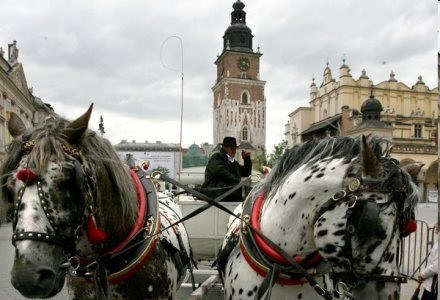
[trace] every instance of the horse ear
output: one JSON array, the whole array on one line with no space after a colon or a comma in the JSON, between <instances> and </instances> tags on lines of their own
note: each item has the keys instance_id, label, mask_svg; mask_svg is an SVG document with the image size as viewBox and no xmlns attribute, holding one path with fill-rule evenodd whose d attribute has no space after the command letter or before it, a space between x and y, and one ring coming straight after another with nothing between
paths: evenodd
<instances>
[{"instance_id":1,"label":"horse ear","mask_svg":"<svg viewBox=\"0 0 440 300\"><path fill-rule=\"evenodd\" d=\"M86 112L75 120L70 123L67 127L62 130L62 134L66 137L67 141L72 144L78 143L87 129L93 107L93 103L92 103Z\"/></svg>"},{"instance_id":2,"label":"horse ear","mask_svg":"<svg viewBox=\"0 0 440 300\"><path fill-rule=\"evenodd\" d=\"M22 120L16 114L12 112L10 112L8 123L8 130L9 132L13 138L16 138L20 136L26 131L26 127Z\"/></svg>"},{"instance_id":3,"label":"horse ear","mask_svg":"<svg viewBox=\"0 0 440 300\"><path fill-rule=\"evenodd\" d=\"M413 162L415 163L410 163L403 166L401 168L407 172L408 172L414 182L418 181L417 180L417 176L421 169L425 164L422 162Z\"/></svg>"},{"instance_id":4,"label":"horse ear","mask_svg":"<svg viewBox=\"0 0 440 300\"><path fill-rule=\"evenodd\" d=\"M371 148L368 146L366 138L363 134L361 137L361 147L360 160L362 172L362 176L368 178L368 177L373 178L377 178L381 170L381 167L378 159Z\"/></svg>"}]
</instances>

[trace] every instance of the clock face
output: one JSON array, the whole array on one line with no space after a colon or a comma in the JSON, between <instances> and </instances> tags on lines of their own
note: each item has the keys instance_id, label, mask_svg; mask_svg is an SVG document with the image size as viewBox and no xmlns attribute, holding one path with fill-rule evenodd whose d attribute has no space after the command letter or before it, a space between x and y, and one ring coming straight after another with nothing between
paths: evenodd
<instances>
[{"instance_id":1,"label":"clock face","mask_svg":"<svg viewBox=\"0 0 440 300\"><path fill-rule=\"evenodd\" d=\"M250 66L250 62L248 58L246 57L240 57L239 59L238 57L237 64L240 70L245 71L247 71L248 70Z\"/></svg>"}]
</instances>

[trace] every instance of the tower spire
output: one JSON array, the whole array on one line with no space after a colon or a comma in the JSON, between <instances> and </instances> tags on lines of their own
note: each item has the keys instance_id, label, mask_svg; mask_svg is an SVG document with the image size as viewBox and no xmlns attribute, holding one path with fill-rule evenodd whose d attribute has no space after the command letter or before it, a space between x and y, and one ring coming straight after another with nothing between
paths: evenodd
<instances>
[{"instance_id":1,"label":"tower spire","mask_svg":"<svg viewBox=\"0 0 440 300\"><path fill-rule=\"evenodd\" d=\"M244 52L253 52L252 45L252 41L253 37L251 29L246 25L246 12L242 9L244 9L245 5L242 1L238 0L232 5L233 9L231 13L231 25L227 28L223 37L224 42L224 46L223 51L230 50ZM229 50L228 47L228 41L229 43Z\"/></svg>"}]
</instances>

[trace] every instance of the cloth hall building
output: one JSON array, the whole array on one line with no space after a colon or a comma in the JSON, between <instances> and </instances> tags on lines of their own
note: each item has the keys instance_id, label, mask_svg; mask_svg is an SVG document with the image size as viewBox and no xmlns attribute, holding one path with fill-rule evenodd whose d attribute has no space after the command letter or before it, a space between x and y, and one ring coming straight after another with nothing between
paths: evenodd
<instances>
[{"instance_id":1,"label":"cloth hall building","mask_svg":"<svg viewBox=\"0 0 440 300\"><path fill-rule=\"evenodd\" d=\"M285 127L285 139L290 147L307 140L327 136L354 136L373 133L389 139L394 144L391 156L399 161L402 165L416 161L425 164L418 175L418 184L422 191L424 200L437 200L438 180L437 176L438 164L437 152L438 148L438 121L439 113L437 104L438 94L438 88L428 88L420 75L415 83L411 86L397 80L392 70L389 79L374 85L364 69L357 80L350 74L350 70L344 61L339 70L339 77L334 79L328 63L323 72L322 84L318 87L313 79L310 90L309 106L299 107L289 114L289 120Z\"/></svg>"}]
</instances>

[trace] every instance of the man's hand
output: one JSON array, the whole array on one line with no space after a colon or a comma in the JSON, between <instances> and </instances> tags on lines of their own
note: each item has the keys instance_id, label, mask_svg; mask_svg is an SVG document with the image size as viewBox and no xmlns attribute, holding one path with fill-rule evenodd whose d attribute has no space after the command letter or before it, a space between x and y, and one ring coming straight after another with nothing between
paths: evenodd
<instances>
[{"instance_id":1,"label":"man's hand","mask_svg":"<svg viewBox=\"0 0 440 300\"><path fill-rule=\"evenodd\" d=\"M241 155L243 159L247 157L250 157L251 153L248 151L242 150Z\"/></svg>"},{"instance_id":2,"label":"man's hand","mask_svg":"<svg viewBox=\"0 0 440 300\"><path fill-rule=\"evenodd\" d=\"M420 283L424 280L423 279L421 275L421 273L419 273L418 276L418 283Z\"/></svg>"}]
</instances>

